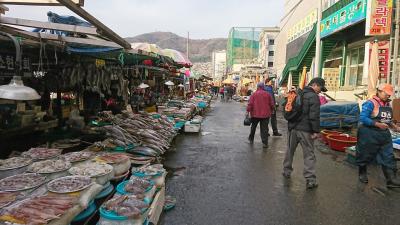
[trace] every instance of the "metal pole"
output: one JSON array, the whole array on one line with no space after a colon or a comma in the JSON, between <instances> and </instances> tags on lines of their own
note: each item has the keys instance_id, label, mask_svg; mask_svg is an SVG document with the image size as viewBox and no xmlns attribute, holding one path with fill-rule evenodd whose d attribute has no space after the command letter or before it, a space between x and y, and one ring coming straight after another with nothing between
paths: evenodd
<instances>
[{"instance_id":1,"label":"metal pole","mask_svg":"<svg viewBox=\"0 0 400 225\"><path fill-rule=\"evenodd\" d=\"M313 77L321 77L320 71L321 61L321 49L320 30L320 25L322 14L322 0L319 0L318 3L318 12L317 25L316 38L316 42L315 61L315 65Z\"/></svg>"},{"instance_id":2,"label":"metal pole","mask_svg":"<svg viewBox=\"0 0 400 225\"><path fill-rule=\"evenodd\" d=\"M386 82L392 84L393 84L392 81L393 74L392 74L390 69L391 69L392 52L393 46L394 42L393 44L393 39L391 35L390 34L389 48L389 52L388 56L389 56L387 68L388 74L387 72Z\"/></svg>"},{"instance_id":3,"label":"metal pole","mask_svg":"<svg viewBox=\"0 0 400 225\"><path fill-rule=\"evenodd\" d=\"M186 48L187 51L187 53L186 51L187 55L188 60L189 58L189 32L187 32L187 47L186 45L187 49Z\"/></svg>"},{"instance_id":4,"label":"metal pole","mask_svg":"<svg viewBox=\"0 0 400 225\"><path fill-rule=\"evenodd\" d=\"M396 4L395 27L395 31L394 50L393 57L394 63L393 61L392 79L392 84L396 84L396 77L398 76L397 71L397 64L399 45L399 31L400 7L400 0L396 0ZM398 79L398 82L400 82L400 79Z\"/></svg>"},{"instance_id":5,"label":"metal pole","mask_svg":"<svg viewBox=\"0 0 400 225\"><path fill-rule=\"evenodd\" d=\"M82 8L70 0L56 0L60 3L75 13L79 16L91 23L94 26L99 29L99 33L104 35L119 45L120 45L126 49L131 49L131 46L129 42L128 42L109 28L97 19Z\"/></svg>"}]
</instances>

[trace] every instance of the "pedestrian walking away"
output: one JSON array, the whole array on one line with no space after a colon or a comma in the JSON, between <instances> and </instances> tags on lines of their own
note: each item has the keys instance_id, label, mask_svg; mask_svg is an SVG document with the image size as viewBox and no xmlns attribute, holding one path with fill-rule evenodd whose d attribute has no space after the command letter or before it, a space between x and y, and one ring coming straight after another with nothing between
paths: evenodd
<instances>
[{"instance_id":1,"label":"pedestrian walking away","mask_svg":"<svg viewBox=\"0 0 400 225\"><path fill-rule=\"evenodd\" d=\"M229 100L229 87L230 86L226 85L224 87L224 97L226 102L230 101Z\"/></svg>"},{"instance_id":2,"label":"pedestrian walking away","mask_svg":"<svg viewBox=\"0 0 400 225\"><path fill-rule=\"evenodd\" d=\"M386 180L386 184L388 188L400 188L400 180L396 178L397 167L393 151L393 146L390 128L400 133L400 128L393 123L392 120L393 111L389 104L390 100L390 96L393 96L394 92L393 86L389 84L379 84L376 95L362 105L362 110L360 114L360 123L357 136L356 155L356 162L359 167L359 180L364 183L368 183L367 169L367 165L375 159L382 166L382 170Z\"/></svg>"},{"instance_id":3,"label":"pedestrian walking away","mask_svg":"<svg viewBox=\"0 0 400 225\"><path fill-rule=\"evenodd\" d=\"M274 89L273 85L274 79L272 78L267 78L266 81L265 91L270 94L273 100L274 104L274 109L271 115L271 124L273 132L273 136L281 136L283 135L279 133L277 125L277 119L276 110L277 106L276 102ZM267 129L268 135L269 137L269 129Z\"/></svg>"},{"instance_id":4,"label":"pedestrian walking away","mask_svg":"<svg viewBox=\"0 0 400 225\"><path fill-rule=\"evenodd\" d=\"M219 91L219 93L221 96L221 100L224 100L224 87L221 87Z\"/></svg>"},{"instance_id":5,"label":"pedestrian walking away","mask_svg":"<svg viewBox=\"0 0 400 225\"><path fill-rule=\"evenodd\" d=\"M296 98L300 98L301 103L299 116L288 121L288 130L287 149L283 164L283 176L289 179L293 170L292 164L295 152L299 142L303 150L304 166L303 174L306 180L306 186L309 190L318 186L316 178L316 174L315 170L316 166L316 162L314 140L317 139L320 131L320 103L318 95L321 91L326 92L325 81L321 78L313 78L305 88L299 92Z\"/></svg>"},{"instance_id":6,"label":"pedestrian walking away","mask_svg":"<svg viewBox=\"0 0 400 225\"><path fill-rule=\"evenodd\" d=\"M269 119L274 108L274 104L272 98L268 93L264 91L265 86L263 82L257 83L257 91L251 95L247 108L247 112L251 118L251 129L250 134L248 138L250 144L253 144L256 130L259 122L260 124L260 132L263 145L263 148L268 148L268 139L267 132Z\"/></svg>"}]
</instances>

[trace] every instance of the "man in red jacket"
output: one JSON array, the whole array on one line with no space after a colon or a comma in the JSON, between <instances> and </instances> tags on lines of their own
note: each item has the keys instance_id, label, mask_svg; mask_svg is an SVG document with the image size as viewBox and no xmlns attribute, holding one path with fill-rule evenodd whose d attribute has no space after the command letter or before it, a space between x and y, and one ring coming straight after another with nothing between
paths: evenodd
<instances>
[{"instance_id":1,"label":"man in red jacket","mask_svg":"<svg viewBox=\"0 0 400 225\"><path fill-rule=\"evenodd\" d=\"M253 145L255 132L257 127L258 123L260 123L260 133L264 148L268 148L268 127L269 119L271 115L274 108L274 102L270 94L264 91L265 86L263 82L257 83L257 91L251 95L247 108L247 111L250 115L252 123L251 127L251 131L248 139L251 145L252 143Z\"/></svg>"}]
</instances>

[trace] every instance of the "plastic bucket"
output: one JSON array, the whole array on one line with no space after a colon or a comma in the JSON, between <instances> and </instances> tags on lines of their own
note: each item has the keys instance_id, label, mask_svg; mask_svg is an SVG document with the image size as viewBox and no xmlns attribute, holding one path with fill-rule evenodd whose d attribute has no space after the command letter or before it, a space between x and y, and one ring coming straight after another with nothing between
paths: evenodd
<instances>
[{"instance_id":1,"label":"plastic bucket","mask_svg":"<svg viewBox=\"0 0 400 225\"><path fill-rule=\"evenodd\" d=\"M322 137L322 139L324 143L328 145L329 143L327 137L327 136L332 134L333 135L341 135L342 133L342 132L331 130L323 130L321 131Z\"/></svg>"},{"instance_id":2,"label":"plastic bucket","mask_svg":"<svg viewBox=\"0 0 400 225\"><path fill-rule=\"evenodd\" d=\"M144 211L142 214L141 218L137 219L129 219L129 221L127 217L117 215L115 212L105 210L102 206L99 211L100 211L100 219L98 224L102 225L103 224L113 224L117 225L122 224L137 225L141 225L146 224L147 218L148 212L149 214L149 210Z\"/></svg>"},{"instance_id":3,"label":"plastic bucket","mask_svg":"<svg viewBox=\"0 0 400 225\"><path fill-rule=\"evenodd\" d=\"M338 135L330 134L332 135L328 135L327 138L329 143L329 147L333 150L337 151L344 152L347 147L350 147L356 145L357 141L357 138L344 134Z\"/></svg>"},{"instance_id":4,"label":"plastic bucket","mask_svg":"<svg viewBox=\"0 0 400 225\"><path fill-rule=\"evenodd\" d=\"M199 102L198 105L199 108L203 109L207 107L207 104L204 102Z\"/></svg>"},{"instance_id":5,"label":"plastic bucket","mask_svg":"<svg viewBox=\"0 0 400 225\"><path fill-rule=\"evenodd\" d=\"M79 214L73 219L71 224L82 224L91 216L95 213L97 208L96 209L96 205L93 200L89 205L88 208L83 211Z\"/></svg>"}]
</instances>

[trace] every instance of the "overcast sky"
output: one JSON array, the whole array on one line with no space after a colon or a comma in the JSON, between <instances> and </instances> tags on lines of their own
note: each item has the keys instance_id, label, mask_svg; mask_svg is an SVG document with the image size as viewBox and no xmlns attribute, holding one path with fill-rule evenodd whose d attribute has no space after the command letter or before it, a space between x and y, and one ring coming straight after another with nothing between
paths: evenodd
<instances>
[{"instance_id":1,"label":"overcast sky","mask_svg":"<svg viewBox=\"0 0 400 225\"><path fill-rule=\"evenodd\" d=\"M190 32L190 37L195 39L206 38L227 37L230 28L234 26L252 26L259 27L279 25L279 21L283 14L283 0L177 0L85 0L85 9L123 37L134 36L140 34L157 31L166 31L173 32L182 36L186 36L188 31ZM5 16L23 18L43 21L47 20L46 12L50 11L64 15L75 15L70 11L63 7L13 6L9 6L10 10Z\"/></svg>"}]
</instances>

